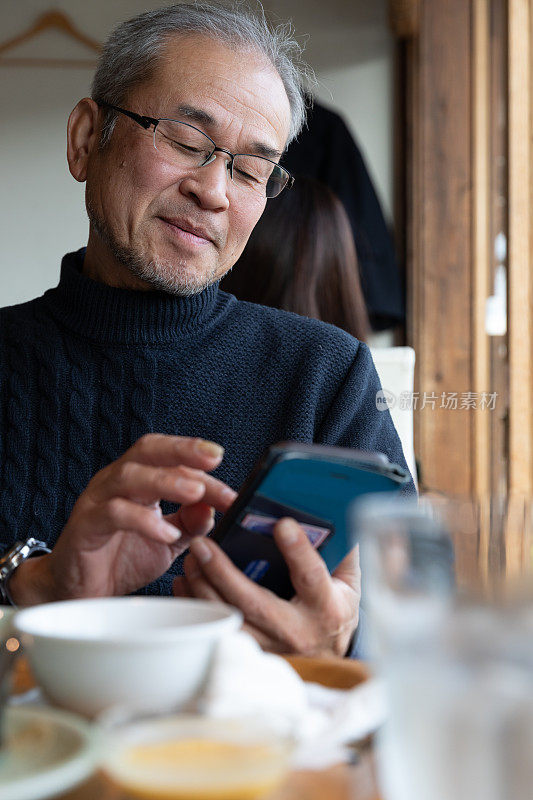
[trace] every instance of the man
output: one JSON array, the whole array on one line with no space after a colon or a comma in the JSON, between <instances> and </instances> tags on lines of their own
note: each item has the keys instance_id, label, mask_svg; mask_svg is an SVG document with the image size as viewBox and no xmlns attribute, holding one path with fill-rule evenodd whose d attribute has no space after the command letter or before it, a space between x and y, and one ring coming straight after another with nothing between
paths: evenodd
<instances>
[{"instance_id":1,"label":"man","mask_svg":"<svg viewBox=\"0 0 533 800\"><path fill-rule=\"evenodd\" d=\"M169 592L228 601L242 608L247 626L263 646L278 651L346 653L358 624L360 581L357 553L349 555L331 578L298 524L289 520L279 523L274 535L290 569L297 596L288 604L242 576L206 534L212 528L215 511L224 512L263 449L278 439L295 439L381 450L404 465L400 444L388 414L376 412L375 395L379 385L367 348L331 326L238 301L218 290L218 280L234 265L266 204L291 177L276 163L303 121L302 76L289 58L295 46L285 35L270 32L262 19L216 6L178 5L145 14L118 27L106 45L89 98L80 101L69 118L67 157L73 178L86 183L86 203L90 226L87 249L64 257L59 286L34 301L1 312L1 350L3 478L1 504L3 549L32 535L52 549L8 568L3 590L14 603L22 605L73 597ZM178 557L190 546L181 577Z\"/></svg>"}]
</instances>

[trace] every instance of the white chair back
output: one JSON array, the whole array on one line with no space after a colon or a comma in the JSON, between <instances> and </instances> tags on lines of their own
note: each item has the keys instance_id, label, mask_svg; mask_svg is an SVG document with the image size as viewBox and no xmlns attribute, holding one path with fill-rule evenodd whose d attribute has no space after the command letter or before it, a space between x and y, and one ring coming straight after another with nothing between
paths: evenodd
<instances>
[{"instance_id":1,"label":"white chair back","mask_svg":"<svg viewBox=\"0 0 533 800\"><path fill-rule=\"evenodd\" d=\"M413 418L413 399L415 356L415 350L410 347L370 347L371 352L378 375L380 379L384 394L387 399L391 416L401 441L405 458L416 485L417 477L414 447Z\"/></svg>"}]
</instances>

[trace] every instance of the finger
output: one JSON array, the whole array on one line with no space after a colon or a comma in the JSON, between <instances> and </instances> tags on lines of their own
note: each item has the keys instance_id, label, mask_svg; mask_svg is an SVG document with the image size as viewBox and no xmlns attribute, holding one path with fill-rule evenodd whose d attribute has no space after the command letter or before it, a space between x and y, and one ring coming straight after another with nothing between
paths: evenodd
<instances>
[{"instance_id":1,"label":"finger","mask_svg":"<svg viewBox=\"0 0 533 800\"><path fill-rule=\"evenodd\" d=\"M204 538L194 538L190 545L190 553L196 557L197 565L206 581L226 602L239 608L247 621L275 637L286 628L295 611L288 602L282 600L265 588L257 585L244 575L231 561L215 542Z\"/></svg>"},{"instance_id":2,"label":"finger","mask_svg":"<svg viewBox=\"0 0 533 800\"><path fill-rule=\"evenodd\" d=\"M203 482L205 489L202 499L203 503L214 507L217 511L226 512L232 504L237 496L237 493L226 484L203 471L183 466L174 469L178 470L178 474L193 481Z\"/></svg>"},{"instance_id":3,"label":"finger","mask_svg":"<svg viewBox=\"0 0 533 800\"><path fill-rule=\"evenodd\" d=\"M76 517L71 518L72 522L83 535L79 535L79 540L83 542L83 549L90 549L102 547L102 540L108 539L118 531L132 531L154 541L170 545L174 545L181 538L181 531L176 527L163 518L159 510L142 506L123 498L113 498L112 500L96 509L94 513L87 517L81 525L76 521Z\"/></svg>"},{"instance_id":4,"label":"finger","mask_svg":"<svg viewBox=\"0 0 533 800\"><path fill-rule=\"evenodd\" d=\"M200 469L212 470L219 464L223 457L224 451L223 447L216 443L204 439L153 433L141 437L119 460L136 461L147 465L173 467L181 464Z\"/></svg>"},{"instance_id":5,"label":"finger","mask_svg":"<svg viewBox=\"0 0 533 800\"><path fill-rule=\"evenodd\" d=\"M171 468L149 466L130 461L119 461L110 466L106 476L88 487L88 498L98 504L117 497L123 497L145 505L151 505L162 499L172 502L192 504L202 499L206 491L206 482L200 478L206 473L192 472L186 467L180 466Z\"/></svg>"},{"instance_id":6,"label":"finger","mask_svg":"<svg viewBox=\"0 0 533 800\"><path fill-rule=\"evenodd\" d=\"M356 545L341 562L337 567L333 573L333 577L341 581L346 584L355 591L360 597L361 591L361 574L359 554L359 545Z\"/></svg>"},{"instance_id":7,"label":"finger","mask_svg":"<svg viewBox=\"0 0 533 800\"><path fill-rule=\"evenodd\" d=\"M225 601L223 597L208 581L201 571L197 560L193 554L189 553L184 563L184 567L185 575L189 589L194 597L212 601L224 603Z\"/></svg>"},{"instance_id":8,"label":"finger","mask_svg":"<svg viewBox=\"0 0 533 800\"><path fill-rule=\"evenodd\" d=\"M292 584L298 597L306 604L323 607L325 601L332 593L331 577L323 559L314 549L301 526L293 520L288 518L279 521L274 528L274 538L287 564Z\"/></svg>"},{"instance_id":9,"label":"finger","mask_svg":"<svg viewBox=\"0 0 533 800\"><path fill-rule=\"evenodd\" d=\"M192 480L197 480L204 483L205 487L205 492L203 498L203 502L213 506L219 511L225 512L231 505L237 496L236 492L220 480L202 471L186 467L181 467L181 473Z\"/></svg>"},{"instance_id":10,"label":"finger","mask_svg":"<svg viewBox=\"0 0 533 800\"><path fill-rule=\"evenodd\" d=\"M144 504L153 504L162 499L172 502L191 504L201 499L223 513L229 508L237 495L235 491L221 481L202 471L181 465L176 467L156 467L139 464L135 462L119 460L97 475L89 485L87 492L89 498L96 502L101 502L115 496L124 496Z\"/></svg>"},{"instance_id":11,"label":"finger","mask_svg":"<svg viewBox=\"0 0 533 800\"><path fill-rule=\"evenodd\" d=\"M185 576L179 574L174 580L172 586L172 592L174 596L184 598L188 598L192 597L192 594Z\"/></svg>"},{"instance_id":12,"label":"finger","mask_svg":"<svg viewBox=\"0 0 533 800\"><path fill-rule=\"evenodd\" d=\"M202 502L189 505L182 505L180 509L176 512L165 516L166 521L174 525L182 531L183 535L182 542L185 543L187 539L197 536L204 536L208 534L214 526L214 517L215 511L214 507Z\"/></svg>"}]
</instances>

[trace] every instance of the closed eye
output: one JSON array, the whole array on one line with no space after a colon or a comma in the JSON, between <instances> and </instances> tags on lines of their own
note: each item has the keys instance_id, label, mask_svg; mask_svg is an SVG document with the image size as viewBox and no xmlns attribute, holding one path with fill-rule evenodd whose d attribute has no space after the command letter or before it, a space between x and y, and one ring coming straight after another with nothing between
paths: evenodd
<instances>
[{"instance_id":1,"label":"closed eye","mask_svg":"<svg viewBox=\"0 0 533 800\"><path fill-rule=\"evenodd\" d=\"M192 153L194 154L202 152L199 148L193 147L181 142L174 140L169 140L170 144L177 149L180 149L186 152Z\"/></svg>"},{"instance_id":2,"label":"closed eye","mask_svg":"<svg viewBox=\"0 0 533 800\"><path fill-rule=\"evenodd\" d=\"M195 154L199 154L204 152L204 149L192 146L184 143L184 142L164 136L165 141L172 147L177 150L188 153Z\"/></svg>"},{"instance_id":3,"label":"closed eye","mask_svg":"<svg viewBox=\"0 0 533 800\"><path fill-rule=\"evenodd\" d=\"M239 169L235 169L235 172L246 179L257 183L260 182L260 179L244 171Z\"/></svg>"}]
</instances>

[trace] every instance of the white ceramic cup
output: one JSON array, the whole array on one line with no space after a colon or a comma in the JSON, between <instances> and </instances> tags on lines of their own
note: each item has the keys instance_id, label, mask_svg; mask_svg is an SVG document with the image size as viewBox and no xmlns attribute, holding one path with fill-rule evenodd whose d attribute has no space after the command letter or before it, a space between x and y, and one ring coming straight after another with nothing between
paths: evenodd
<instances>
[{"instance_id":1,"label":"white ceramic cup","mask_svg":"<svg viewBox=\"0 0 533 800\"><path fill-rule=\"evenodd\" d=\"M155 707L179 710L200 690L209 670L217 642L220 638L237 630L242 623L242 615L234 608L209 601L163 597L127 597L76 600L40 605L17 612L13 619L13 625L23 645L36 679L49 699L56 705L92 717L115 705Z\"/></svg>"}]
</instances>

